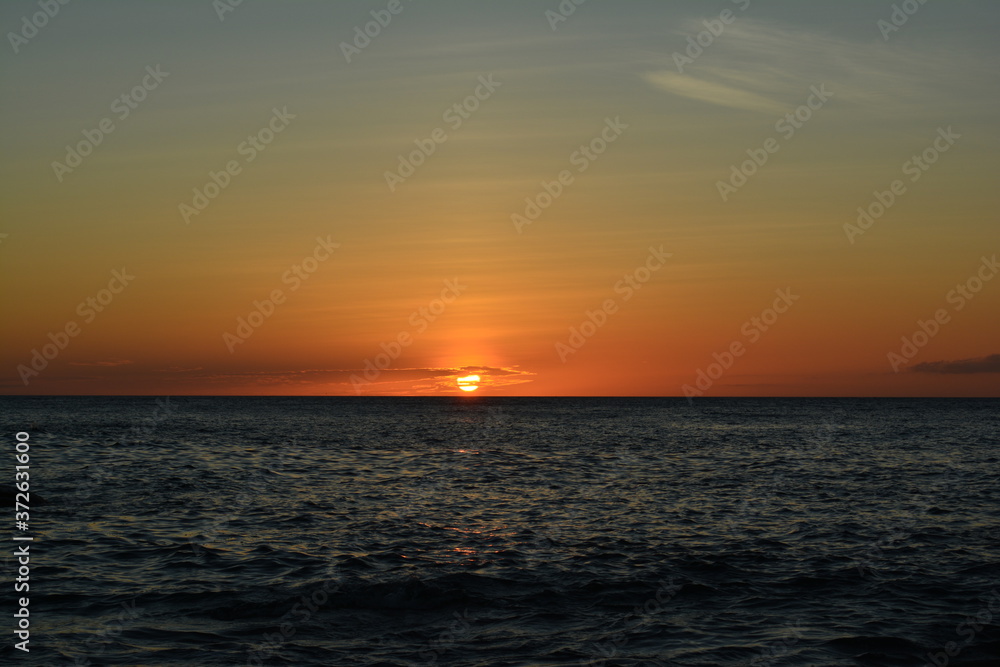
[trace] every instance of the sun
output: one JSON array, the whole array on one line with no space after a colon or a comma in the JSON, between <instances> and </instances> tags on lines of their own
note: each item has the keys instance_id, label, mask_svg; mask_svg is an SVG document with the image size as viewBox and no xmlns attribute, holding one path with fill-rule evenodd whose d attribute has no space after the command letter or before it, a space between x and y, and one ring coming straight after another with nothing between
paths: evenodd
<instances>
[{"instance_id":1,"label":"sun","mask_svg":"<svg viewBox=\"0 0 1000 667\"><path fill-rule=\"evenodd\" d=\"M457 378L457 385L462 391L469 392L477 390L480 379L480 375L471 375L463 377Z\"/></svg>"}]
</instances>

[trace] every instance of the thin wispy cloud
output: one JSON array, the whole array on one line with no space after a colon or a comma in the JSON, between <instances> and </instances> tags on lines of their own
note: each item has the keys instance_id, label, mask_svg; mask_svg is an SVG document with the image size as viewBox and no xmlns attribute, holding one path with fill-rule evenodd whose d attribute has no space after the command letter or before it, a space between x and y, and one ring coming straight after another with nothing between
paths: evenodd
<instances>
[{"instance_id":1,"label":"thin wispy cloud","mask_svg":"<svg viewBox=\"0 0 1000 667\"><path fill-rule=\"evenodd\" d=\"M803 102L809 87L825 83L835 92L838 102L867 105L876 113L903 113L926 112L928 103L935 105L948 104L948 96L942 96L942 86L976 95L985 93L980 83L983 66L971 53L962 54L949 51L947 59L932 49L916 51L875 41L859 41L814 31L741 17L720 35L692 62L688 62L680 74L671 54L667 68L648 71L641 75L648 84L672 94L720 106L764 113L785 113ZM687 37L705 30L699 21L690 21L672 36L675 41L672 53L684 53ZM663 65L664 55L655 56ZM963 63L955 67L956 58Z\"/></svg>"},{"instance_id":2,"label":"thin wispy cloud","mask_svg":"<svg viewBox=\"0 0 1000 667\"><path fill-rule=\"evenodd\" d=\"M666 91L685 97L726 107L771 113L781 113L785 108L779 103L761 95L737 87L696 78L675 72L663 71L645 75L647 80L654 85Z\"/></svg>"}]
</instances>

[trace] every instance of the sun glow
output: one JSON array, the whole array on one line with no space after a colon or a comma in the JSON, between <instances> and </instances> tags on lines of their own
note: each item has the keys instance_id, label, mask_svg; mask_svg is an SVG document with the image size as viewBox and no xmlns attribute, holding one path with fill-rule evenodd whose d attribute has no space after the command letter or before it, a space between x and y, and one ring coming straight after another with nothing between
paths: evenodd
<instances>
[{"instance_id":1,"label":"sun glow","mask_svg":"<svg viewBox=\"0 0 1000 667\"><path fill-rule=\"evenodd\" d=\"M480 379L480 375L471 375L463 377L457 378L458 387L463 391L470 392L477 390Z\"/></svg>"}]
</instances>

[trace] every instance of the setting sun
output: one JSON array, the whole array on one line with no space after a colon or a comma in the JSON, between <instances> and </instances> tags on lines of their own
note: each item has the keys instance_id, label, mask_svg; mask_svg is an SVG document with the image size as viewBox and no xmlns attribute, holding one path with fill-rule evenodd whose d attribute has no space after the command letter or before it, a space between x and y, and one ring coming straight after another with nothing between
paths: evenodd
<instances>
[{"instance_id":1,"label":"setting sun","mask_svg":"<svg viewBox=\"0 0 1000 667\"><path fill-rule=\"evenodd\" d=\"M145 665L459 665L732 664L1000 666L1000 436L1000 189L995 186L1000 158L1000 0L671 0L353 0L94 0L0 0L8 44L0 62L0 414L8 463L0 487L10 537L0 568L17 604L3 603L11 667L66 662ZM197 570L197 580L179 582L175 565Z\"/></svg>"},{"instance_id":2,"label":"setting sun","mask_svg":"<svg viewBox=\"0 0 1000 667\"><path fill-rule=\"evenodd\" d=\"M471 375L463 377L457 378L458 387L463 391L470 392L477 390L480 379L480 375Z\"/></svg>"}]
</instances>

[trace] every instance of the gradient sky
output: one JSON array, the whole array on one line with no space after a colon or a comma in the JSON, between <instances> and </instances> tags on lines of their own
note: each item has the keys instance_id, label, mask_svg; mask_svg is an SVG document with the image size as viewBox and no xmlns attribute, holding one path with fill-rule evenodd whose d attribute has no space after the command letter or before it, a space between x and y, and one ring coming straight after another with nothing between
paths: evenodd
<instances>
[{"instance_id":1,"label":"gradient sky","mask_svg":"<svg viewBox=\"0 0 1000 667\"><path fill-rule=\"evenodd\" d=\"M545 13L560 2L411 0L349 63L340 46L389 2L258 2L247 0L221 18L210 0L191 2L70 2L15 51L11 40L39 5L16 0L0 4L3 25L0 268L3 341L0 392L19 394L457 394L456 377L479 373L482 395L679 395L705 372L704 395L1000 396L1000 279L985 281L971 300L948 295L1000 251L997 188L1000 6L988 0L926 3L885 39L877 22L891 20L892 2L588 0L553 30ZM392 192L384 175L439 127L448 139ZM724 202L717 185L771 137L779 149ZM240 170L203 211L186 221L179 208L233 159ZM532 224L517 228L511 218L566 169L573 179ZM276 289L284 300L244 342L228 345L224 336ZM56 175L56 163L106 117L115 127L71 172ZM844 229L898 178L906 190L861 236ZM680 73L674 56L726 9L735 17ZM949 129L959 136L914 183L903 166ZM474 93L482 76L501 84L456 129L443 113ZM823 87L833 94L788 138L775 124ZM277 108L295 116L252 161L241 143L268 126ZM572 330L610 299L615 310L582 346L567 354ZM157 67L168 73L124 119L116 101ZM338 246L299 286L285 273L315 251L318 237ZM943 323L894 370L890 357L938 310ZM580 161L579 147L600 136L608 118L626 126L596 159ZM626 302L624 284L660 248L671 255ZM400 334L412 341L386 369L352 383ZM121 269L135 277L97 313L86 307ZM799 297L764 332L753 324L776 300L776 290ZM736 343L745 351L726 369L710 366ZM463 286L449 304L435 303L449 280ZM418 312L443 306L433 323Z\"/></svg>"}]
</instances>

